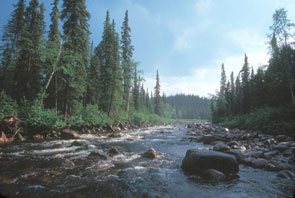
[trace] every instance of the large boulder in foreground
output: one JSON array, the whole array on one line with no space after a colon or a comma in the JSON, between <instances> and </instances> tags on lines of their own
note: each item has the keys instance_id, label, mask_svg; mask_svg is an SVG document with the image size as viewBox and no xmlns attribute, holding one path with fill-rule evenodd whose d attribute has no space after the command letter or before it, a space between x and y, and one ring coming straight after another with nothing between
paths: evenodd
<instances>
[{"instance_id":1,"label":"large boulder in foreground","mask_svg":"<svg viewBox=\"0 0 295 198\"><path fill-rule=\"evenodd\" d=\"M191 149L187 150L186 155L182 162L182 169L186 172L192 174L202 174L204 170L209 169L214 169L223 173L226 175L234 175L238 173L239 169L238 163L236 157L232 155L220 152L215 151L203 150L194 149Z\"/></svg>"}]
</instances>

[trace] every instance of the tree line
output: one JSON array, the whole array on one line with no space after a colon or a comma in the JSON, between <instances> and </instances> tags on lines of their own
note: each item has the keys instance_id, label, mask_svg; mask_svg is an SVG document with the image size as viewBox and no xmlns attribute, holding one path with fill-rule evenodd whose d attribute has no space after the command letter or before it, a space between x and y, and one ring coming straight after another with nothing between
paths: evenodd
<instances>
[{"instance_id":1,"label":"tree line","mask_svg":"<svg viewBox=\"0 0 295 198\"><path fill-rule=\"evenodd\" d=\"M4 28L1 45L0 84L0 113L2 117L16 112L27 125L52 127L50 126L62 127L66 125L89 126L111 121L116 122L123 122L132 119L141 122L146 122L150 120L160 120L159 116L170 118L189 118L185 116L180 116L179 111L174 109L171 104L165 101L165 93L161 96L159 71L156 75L156 84L154 90L148 90L144 88L144 80L142 76L142 71L138 69L138 63L133 59L134 47L132 43L129 22L128 10L126 10L120 34L116 30L115 20L111 19L110 12L107 11L99 44L95 46L89 39L90 34L89 25L90 13L86 10L86 0L63 0L61 8L59 0L53 0L50 19L49 31L46 31L44 12L44 5L39 3L39 0L31 0L27 3L23 0L19 0L16 4L9 20ZM62 30L59 29L61 21Z\"/></svg>"},{"instance_id":2,"label":"tree line","mask_svg":"<svg viewBox=\"0 0 295 198\"><path fill-rule=\"evenodd\" d=\"M212 118L213 122L223 122L228 126L259 129L267 131L293 131L294 125L295 100L294 95L295 80L294 76L295 72L295 60L294 37L295 39L294 24L287 17L287 11L283 8L275 11L273 15L273 23L270 28L272 34L268 35L270 56L269 64L258 68L255 73L253 67L250 69L248 58L245 53L244 65L236 77L232 71L229 79L227 79L223 63L221 67L221 77L219 93L212 98L211 104Z\"/></svg>"}]
</instances>

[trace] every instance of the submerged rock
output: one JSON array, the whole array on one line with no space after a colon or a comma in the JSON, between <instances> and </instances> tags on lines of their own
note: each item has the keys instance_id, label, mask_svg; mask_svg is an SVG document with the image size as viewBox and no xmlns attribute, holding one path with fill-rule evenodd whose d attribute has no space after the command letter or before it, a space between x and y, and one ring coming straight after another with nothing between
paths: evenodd
<instances>
[{"instance_id":1,"label":"submerged rock","mask_svg":"<svg viewBox=\"0 0 295 198\"><path fill-rule=\"evenodd\" d=\"M221 181L225 180L226 176L221 172L217 170L213 169L206 169L203 174L203 177L210 180L217 181Z\"/></svg>"},{"instance_id":2,"label":"submerged rock","mask_svg":"<svg viewBox=\"0 0 295 198\"><path fill-rule=\"evenodd\" d=\"M215 151L225 151L230 150L230 147L223 143L224 142L220 142L216 144L213 149Z\"/></svg>"},{"instance_id":3,"label":"submerged rock","mask_svg":"<svg viewBox=\"0 0 295 198\"><path fill-rule=\"evenodd\" d=\"M214 169L220 171L226 175L234 174L238 174L239 168L237 160L235 156L228 154L215 151L203 150L193 149L189 149L186 153L186 155L182 162L182 168L185 172L193 174L199 174L203 172L204 170L209 169Z\"/></svg>"},{"instance_id":4,"label":"submerged rock","mask_svg":"<svg viewBox=\"0 0 295 198\"><path fill-rule=\"evenodd\" d=\"M102 152L98 151L93 151L88 155L88 159L104 160L108 160L109 158L109 156Z\"/></svg>"},{"instance_id":5,"label":"submerged rock","mask_svg":"<svg viewBox=\"0 0 295 198\"><path fill-rule=\"evenodd\" d=\"M150 148L150 149L146 151L146 152L141 155L146 158L151 158L152 159L157 157L158 155L158 154L154 148Z\"/></svg>"},{"instance_id":6,"label":"submerged rock","mask_svg":"<svg viewBox=\"0 0 295 198\"><path fill-rule=\"evenodd\" d=\"M110 154L115 155L119 153L119 151L117 147L111 147L108 152Z\"/></svg>"}]
</instances>

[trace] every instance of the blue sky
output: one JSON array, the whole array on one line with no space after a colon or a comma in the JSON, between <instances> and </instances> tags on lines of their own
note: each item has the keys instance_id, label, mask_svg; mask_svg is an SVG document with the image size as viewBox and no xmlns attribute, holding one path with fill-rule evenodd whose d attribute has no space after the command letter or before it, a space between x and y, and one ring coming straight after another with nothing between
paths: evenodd
<instances>
[{"instance_id":1,"label":"blue sky","mask_svg":"<svg viewBox=\"0 0 295 198\"><path fill-rule=\"evenodd\" d=\"M283 7L288 10L288 18L295 23L295 0L184 0L87 0L87 8L91 15L90 22L91 38L96 46L101 38L106 9L110 11L111 17L115 19L119 33L125 10L128 9L131 29L132 41L135 48L134 59L140 62L139 68L144 70L145 86L151 90L155 85L155 78L156 70L159 70L162 91L169 95L179 93L195 94L203 96L215 93L219 86L220 76L220 66L224 62L228 77L232 70L237 75L243 64L244 54L247 53L250 65L255 68L268 63L267 44L266 35L270 33L269 27L272 23L272 15L276 9ZM1 0L0 14L0 27L6 24L9 17L17 0ZM49 25L49 14L51 10L51 0L39 0L45 3L47 25Z\"/></svg>"}]
</instances>

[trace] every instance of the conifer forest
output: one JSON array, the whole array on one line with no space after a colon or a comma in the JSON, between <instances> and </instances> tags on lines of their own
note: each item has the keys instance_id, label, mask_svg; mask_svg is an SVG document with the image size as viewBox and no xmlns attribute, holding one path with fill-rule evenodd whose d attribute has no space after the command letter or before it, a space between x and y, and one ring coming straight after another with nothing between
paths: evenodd
<instances>
[{"instance_id":1,"label":"conifer forest","mask_svg":"<svg viewBox=\"0 0 295 198\"><path fill-rule=\"evenodd\" d=\"M7 0L3 0L12 11L1 30L0 53L0 197L160 197L294 197L295 107L295 21L288 15L295 10L279 7L273 13L264 44L268 48L267 63L253 66L251 52L245 51L239 61L244 64L231 66L226 59L214 62L216 70L205 68L191 79L177 76L182 74L185 62L169 69L175 73L174 84L169 84L166 61L148 67L151 72L145 73L142 60L137 60L137 49L142 49L134 40L142 36L134 33L133 20L139 22L132 9L120 9L122 24L116 23L112 15L118 17L118 8L104 7L104 21L94 18L95 24L89 20L98 15L89 12L90 0L45 0L15 0L15 4ZM184 35L176 35L176 47L174 51L183 50L179 55L186 57L185 50L190 49L192 44L184 40L197 31L198 27L184 30ZM148 13L145 7L136 0L124 2L137 8L143 16L155 18L154 26L163 25L163 18ZM218 70L218 86L213 93L210 79L202 75L215 75ZM196 4L206 10L216 0L196 0ZM162 28L177 27L181 16ZM90 32L90 28L95 25L100 32L99 36ZM148 44L145 52L150 58L152 53ZM158 42L159 48L165 47L166 41ZM204 51L193 52L204 56L206 50L204 45ZM176 83L179 78L188 81ZM194 83L192 79L205 81ZM205 96L201 90L209 91Z\"/></svg>"}]
</instances>

